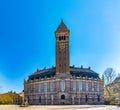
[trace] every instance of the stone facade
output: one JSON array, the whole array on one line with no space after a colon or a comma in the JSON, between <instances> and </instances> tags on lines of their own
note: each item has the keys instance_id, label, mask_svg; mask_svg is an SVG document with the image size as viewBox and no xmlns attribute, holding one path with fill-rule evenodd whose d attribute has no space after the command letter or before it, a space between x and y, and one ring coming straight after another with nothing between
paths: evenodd
<instances>
[{"instance_id":1,"label":"stone facade","mask_svg":"<svg viewBox=\"0 0 120 110\"><path fill-rule=\"evenodd\" d=\"M90 67L88 68L83 68L83 66L79 67L69 66L70 62L69 57L69 38L70 32L67 28L63 21L61 21L61 24L60 24L55 32L56 40L56 67L48 68L50 69L37 70L36 72L29 76L28 80L26 81L25 79L24 84L24 90L25 100L30 104L46 105L50 105L57 104L55 105L66 104L103 104L104 102L104 97L103 82L104 81L99 78L99 74L90 69Z\"/></svg>"}]
</instances>

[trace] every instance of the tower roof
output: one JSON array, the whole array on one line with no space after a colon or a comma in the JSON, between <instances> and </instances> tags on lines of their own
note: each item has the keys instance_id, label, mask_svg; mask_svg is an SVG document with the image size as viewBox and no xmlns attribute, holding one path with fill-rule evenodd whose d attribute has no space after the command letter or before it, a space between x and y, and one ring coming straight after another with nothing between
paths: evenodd
<instances>
[{"instance_id":1,"label":"tower roof","mask_svg":"<svg viewBox=\"0 0 120 110\"><path fill-rule=\"evenodd\" d=\"M56 31L57 32L65 31L69 31L67 27L64 23L63 19L62 18L61 22L58 27Z\"/></svg>"}]
</instances>

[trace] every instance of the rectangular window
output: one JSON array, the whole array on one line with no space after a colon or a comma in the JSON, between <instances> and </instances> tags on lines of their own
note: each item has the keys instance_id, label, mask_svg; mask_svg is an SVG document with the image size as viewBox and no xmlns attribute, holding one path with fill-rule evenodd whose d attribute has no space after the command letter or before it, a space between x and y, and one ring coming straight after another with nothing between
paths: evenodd
<instances>
[{"instance_id":1,"label":"rectangular window","mask_svg":"<svg viewBox=\"0 0 120 110\"><path fill-rule=\"evenodd\" d=\"M94 91L94 82L92 82L92 91Z\"/></svg>"},{"instance_id":2,"label":"rectangular window","mask_svg":"<svg viewBox=\"0 0 120 110\"><path fill-rule=\"evenodd\" d=\"M44 92L47 92L47 83L44 83Z\"/></svg>"},{"instance_id":3,"label":"rectangular window","mask_svg":"<svg viewBox=\"0 0 120 110\"><path fill-rule=\"evenodd\" d=\"M63 81L60 83L61 91L65 91L65 82Z\"/></svg>"},{"instance_id":4,"label":"rectangular window","mask_svg":"<svg viewBox=\"0 0 120 110\"><path fill-rule=\"evenodd\" d=\"M76 91L76 82L73 82L73 91Z\"/></svg>"},{"instance_id":5,"label":"rectangular window","mask_svg":"<svg viewBox=\"0 0 120 110\"><path fill-rule=\"evenodd\" d=\"M82 82L79 82L79 91L82 91Z\"/></svg>"},{"instance_id":6,"label":"rectangular window","mask_svg":"<svg viewBox=\"0 0 120 110\"><path fill-rule=\"evenodd\" d=\"M41 84L38 84L38 92L41 92Z\"/></svg>"},{"instance_id":7,"label":"rectangular window","mask_svg":"<svg viewBox=\"0 0 120 110\"><path fill-rule=\"evenodd\" d=\"M50 83L50 92L53 92L54 90L54 88L53 83Z\"/></svg>"},{"instance_id":8,"label":"rectangular window","mask_svg":"<svg viewBox=\"0 0 120 110\"><path fill-rule=\"evenodd\" d=\"M97 91L99 91L99 84L97 84Z\"/></svg>"},{"instance_id":9,"label":"rectangular window","mask_svg":"<svg viewBox=\"0 0 120 110\"><path fill-rule=\"evenodd\" d=\"M88 91L88 83L86 81L86 91Z\"/></svg>"}]
</instances>

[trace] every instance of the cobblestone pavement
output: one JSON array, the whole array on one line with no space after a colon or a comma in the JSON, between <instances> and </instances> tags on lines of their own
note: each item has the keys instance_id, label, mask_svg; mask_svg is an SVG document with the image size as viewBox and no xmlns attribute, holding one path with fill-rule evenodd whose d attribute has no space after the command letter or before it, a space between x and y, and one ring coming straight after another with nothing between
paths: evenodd
<instances>
[{"instance_id":1,"label":"cobblestone pavement","mask_svg":"<svg viewBox=\"0 0 120 110\"><path fill-rule=\"evenodd\" d=\"M116 106L112 106L102 105L70 105L58 106L60 105L56 106L42 106L44 105L40 106L34 106L24 107L20 107L17 105L0 105L0 110L120 110L120 107Z\"/></svg>"}]
</instances>

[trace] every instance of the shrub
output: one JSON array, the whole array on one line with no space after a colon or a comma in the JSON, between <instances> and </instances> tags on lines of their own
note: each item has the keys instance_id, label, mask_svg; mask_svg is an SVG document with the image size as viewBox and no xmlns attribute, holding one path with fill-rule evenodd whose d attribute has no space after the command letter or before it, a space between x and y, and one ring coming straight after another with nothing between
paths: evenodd
<instances>
[{"instance_id":1,"label":"shrub","mask_svg":"<svg viewBox=\"0 0 120 110\"><path fill-rule=\"evenodd\" d=\"M104 101L105 106L106 105L110 105L110 101Z\"/></svg>"},{"instance_id":2,"label":"shrub","mask_svg":"<svg viewBox=\"0 0 120 110\"><path fill-rule=\"evenodd\" d=\"M0 104L13 104L13 99L8 95L1 95L0 98Z\"/></svg>"},{"instance_id":3,"label":"shrub","mask_svg":"<svg viewBox=\"0 0 120 110\"><path fill-rule=\"evenodd\" d=\"M117 102L112 101L111 100L110 105L119 105Z\"/></svg>"}]
</instances>

